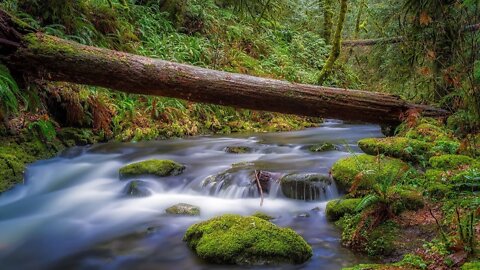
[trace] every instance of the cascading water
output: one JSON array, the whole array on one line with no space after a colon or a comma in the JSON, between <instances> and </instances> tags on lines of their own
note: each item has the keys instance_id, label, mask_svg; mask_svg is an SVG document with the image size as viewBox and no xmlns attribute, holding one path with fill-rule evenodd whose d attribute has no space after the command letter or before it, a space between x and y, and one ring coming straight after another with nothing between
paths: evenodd
<instances>
[{"instance_id":1,"label":"cascading water","mask_svg":"<svg viewBox=\"0 0 480 270\"><path fill-rule=\"evenodd\" d=\"M280 226L289 226L301 234L314 249L314 257L303 266L283 266L287 268L336 269L363 260L339 246L339 231L325 221L324 210L326 201L338 196L334 182L328 180L328 170L337 159L349 155L349 151L357 151L356 142L360 138L381 136L378 126L362 125L347 125L340 122L328 122L320 127L296 132L261 134L250 137L235 135L230 138L208 137L139 143L112 143L72 148L53 159L32 164L26 171L25 184L0 196L0 264L2 269L196 269L216 268L204 264L193 255L182 241L183 234L189 225L225 213L235 213L247 215L260 210L276 218L272 221ZM126 164L155 158L174 160L187 166L182 175L163 178L148 177L120 180L118 170ZM165 209L179 203L197 205L202 210L199 217L166 216ZM320 153L310 153L306 146L321 142L331 142L340 146L339 150ZM259 190L255 174L266 171L271 179L263 188L265 200L261 208ZM254 151L244 154L229 154L223 150L229 146L248 146ZM133 180L142 192L134 196L129 186ZM309 179L310 185L296 179L303 177ZM291 181L287 184L280 184L282 178Z\"/></svg>"}]
</instances>

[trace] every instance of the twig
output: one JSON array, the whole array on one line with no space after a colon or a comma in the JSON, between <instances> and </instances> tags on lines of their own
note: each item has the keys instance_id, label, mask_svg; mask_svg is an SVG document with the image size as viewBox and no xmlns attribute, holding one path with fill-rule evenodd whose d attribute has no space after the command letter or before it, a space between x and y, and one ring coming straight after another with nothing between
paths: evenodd
<instances>
[{"instance_id":1,"label":"twig","mask_svg":"<svg viewBox=\"0 0 480 270\"><path fill-rule=\"evenodd\" d=\"M438 228L439 228L441 234L443 239L445 242L445 243L449 242L447 240L447 238L438 220L433 213L432 209L429 206L429 212L434 219Z\"/></svg>"},{"instance_id":2,"label":"twig","mask_svg":"<svg viewBox=\"0 0 480 270\"><path fill-rule=\"evenodd\" d=\"M263 189L262 189L258 175L257 170L255 170L255 176L257 185L260 193L261 199L260 206L263 206L264 197L263 193Z\"/></svg>"}]
</instances>

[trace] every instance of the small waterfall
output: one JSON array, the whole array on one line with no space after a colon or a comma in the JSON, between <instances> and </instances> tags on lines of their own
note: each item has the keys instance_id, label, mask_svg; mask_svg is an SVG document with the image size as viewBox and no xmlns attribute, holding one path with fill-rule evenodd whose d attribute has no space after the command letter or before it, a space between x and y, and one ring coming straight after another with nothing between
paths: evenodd
<instances>
[{"instance_id":1,"label":"small waterfall","mask_svg":"<svg viewBox=\"0 0 480 270\"><path fill-rule=\"evenodd\" d=\"M293 174L287 175L280 173L276 173L251 170L236 170L233 168L215 175L211 175L207 177L201 182L200 187L201 193L211 196L234 199L245 198L256 198L261 196L258 185L257 180L258 175L263 175L261 182L262 189L264 196L272 199L277 198L287 198L306 201L324 201L338 197L338 191L334 181L329 176L320 174Z\"/></svg>"}]
</instances>

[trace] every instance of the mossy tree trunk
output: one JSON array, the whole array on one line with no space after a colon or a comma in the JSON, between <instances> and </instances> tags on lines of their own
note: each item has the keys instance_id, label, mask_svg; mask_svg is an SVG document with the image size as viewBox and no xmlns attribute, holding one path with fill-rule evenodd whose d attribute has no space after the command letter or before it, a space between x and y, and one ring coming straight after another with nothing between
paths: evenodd
<instances>
[{"instance_id":1,"label":"mossy tree trunk","mask_svg":"<svg viewBox=\"0 0 480 270\"><path fill-rule=\"evenodd\" d=\"M183 99L196 102L201 102L250 109L292 114L388 124L396 124L403 113L410 109L422 111L425 116L445 116L446 112L436 108L408 103L396 96L372 92L323 87L319 86L298 84L283 81L218 71L165 61L106 49L87 46L40 33L24 33L20 40L11 40L10 42L19 44L16 49L1 50L3 60L11 69L30 77L53 81L60 81L92 85L110 88L130 93L163 96ZM8 35L1 32L5 28L0 27L0 37L15 39L18 35Z\"/></svg>"},{"instance_id":2,"label":"mossy tree trunk","mask_svg":"<svg viewBox=\"0 0 480 270\"><path fill-rule=\"evenodd\" d=\"M324 21L323 29L324 33L323 34L326 44L330 44L331 40L333 25L333 0L323 0Z\"/></svg>"},{"instance_id":3,"label":"mossy tree trunk","mask_svg":"<svg viewBox=\"0 0 480 270\"><path fill-rule=\"evenodd\" d=\"M348 7L347 2L349 0L341 0L340 7L340 12L338 16L338 19L334 37L331 51L326 63L322 69L319 76L319 84L323 84L328 77L331 73L333 68L336 61L340 55L341 49L341 37Z\"/></svg>"}]
</instances>

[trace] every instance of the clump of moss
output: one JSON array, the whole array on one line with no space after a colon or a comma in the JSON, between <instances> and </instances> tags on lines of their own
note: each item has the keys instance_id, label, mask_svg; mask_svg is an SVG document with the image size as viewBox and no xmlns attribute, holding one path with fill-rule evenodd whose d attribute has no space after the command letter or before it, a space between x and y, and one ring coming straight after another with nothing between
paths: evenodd
<instances>
[{"instance_id":1,"label":"clump of moss","mask_svg":"<svg viewBox=\"0 0 480 270\"><path fill-rule=\"evenodd\" d=\"M480 269L480 261L476 261L478 262L469 262L464 264L461 268L461 270L476 270Z\"/></svg>"},{"instance_id":2,"label":"clump of moss","mask_svg":"<svg viewBox=\"0 0 480 270\"><path fill-rule=\"evenodd\" d=\"M442 156L437 156L430 158L429 162L431 166L432 167L436 169L450 170L451 169L457 169L462 166L466 166L470 165L475 162L475 160L467 156L461 155L440 155Z\"/></svg>"},{"instance_id":3,"label":"clump of moss","mask_svg":"<svg viewBox=\"0 0 480 270\"><path fill-rule=\"evenodd\" d=\"M427 159L430 155L429 151L433 146L433 144L418 140L401 137L389 137L387 138L373 138L363 139L358 142L359 147L366 153L373 155L383 154L387 156L398 158L406 161L421 162Z\"/></svg>"},{"instance_id":4,"label":"clump of moss","mask_svg":"<svg viewBox=\"0 0 480 270\"><path fill-rule=\"evenodd\" d=\"M187 231L184 238L190 248L201 258L211 263L222 264L237 264L242 265L290 263L299 264L308 260L312 255L312 250L305 240L291 229L278 227L274 224L256 217L244 217L237 215L224 215L191 226Z\"/></svg>"},{"instance_id":5,"label":"clump of moss","mask_svg":"<svg viewBox=\"0 0 480 270\"><path fill-rule=\"evenodd\" d=\"M309 151L314 152L323 152L335 150L337 149L335 145L331 143L324 143L320 144L316 144L309 147Z\"/></svg>"},{"instance_id":6,"label":"clump of moss","mask_svg":"<svg viewBox=\"0 0 480 270\"><path fill-rule=\"evenodd\" d=\"M35 161L52 157L59 151L65 149L58 140L53 140L50 142L42 142L37 136L30 134L23 134L16 137L6 137L0 138L0 193L12 188L16 184L23 182L23 174L26 165Z\"/></svg>"},{"instance_id":7,"label":"clump of moss","mask_svg":"<svg viewBox=\"0 0 480 270\"><path fill-rule=\"evenodd\" d=\"M243 154L252 152L252 148L244 146L229 146L225 148L225 152L235 154Z\"/></svg>"},{"instance_id":8,"label":"clump of moss","mask_svg":"<svg viewBox=\"0 0 480 270\"><path fill-rule=\"evenodd\" d=\"M375 180L384 177L392 177L392 176L400 178L404 176L408 171L410 167L404 162L398 159L380 156L374 156L362 154L363 155L356 155L338 160L333 166L331 170L332 175L338 186L345 191L350 189L353 183L357 181L360 176L362 181L358 187L360 189L369 189L374 184Z\"/></svg>"},{"instance_id":9,"label":"clump of moss","mask_svg":"<svg viewBox=\"0 0 480 270\"><path fill-rule=\"evenodd\" d=\"M433 142L439 140L446 140L450 139L452 135L441 125L437 123L422 123L417 126L409 130L405 133L405 137L419 140L429 142Z\"/></svg>"},{"instance_id":10,"label":"clump of moss","mask_svg":"<svg viewBox=\"0 0 480 270\"><path fill-rule=\"evenodd\" d=\"M185 168L185 166L174 161L170 160L149 160L140 162L130 164L121 168L119 172L122 177L129 177L143 175L153 175L161 177L172 176L178 175L182 173Z\"/></svg>"},{"instance_id":11,"label":"clump of moss","mask_svg":"<svg viewBox=\"0 0 480 270\"><path fill-rule=\"evenodd\" d=\"M351 214L355 213L355 210L361 200L362 199L339 199L328 202L326 208L326 215L328 220L331 221L336 221L343 217L346 214Z\"/></svg>"},{"instance_id":12,"label":"clump of moss","mask_svg":"<svg viewBox=\"0 0 480 270\"><path fill-rule=\"evenodd\" d=\"M419 191L408 188L404 186L397 186L392 188L398 197L399 198L393 202L392 208L393 212L397 214L401 213L405 210L418 210L424 206L424 200L422 195Z\"/></svg>"},{"instance_id":13,"label":"clump of moss","mask_svg":"<svg viewBox=\"0 0 480 270\"><path fill-rule=\"evenodd\" d=\"M94 135L92 130L88 129L68 128L62 128L61 130L57 132L57 135L58 139L62 141L62 143L68 147L71 147L77 145L81 146L96 143L100 141L99 137Z\"/></svg>"}]
</instances>

